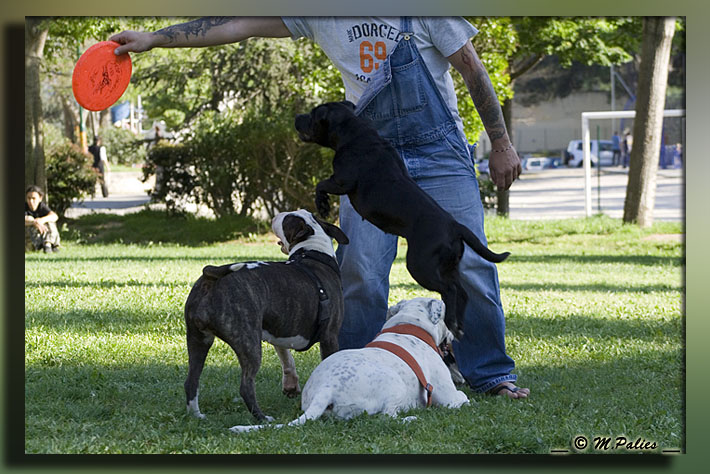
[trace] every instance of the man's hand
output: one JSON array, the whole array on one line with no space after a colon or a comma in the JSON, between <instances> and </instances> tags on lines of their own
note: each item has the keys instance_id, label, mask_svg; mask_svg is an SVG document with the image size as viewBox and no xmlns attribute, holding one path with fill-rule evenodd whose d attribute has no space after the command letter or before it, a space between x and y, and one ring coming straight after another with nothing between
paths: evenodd
<instances>
[{"instance_id":1,"label":"man's hand","mask_svg":"<svg viewBox=\"0 0 710 474\"><path fill-rule=\"evenodd\" d=\"M514 180L518 178L522 171L521 161L515 149L512 144L508 147L501 149L493 149L490 154L489 159L489 172L491 179L496 186L501 189L509 189Z\"/></svg>"},{"instance_id":2,"label":"man's hand","mask_svg":"<svg viewBox=\"0 0 710 474\"><path fill-rule=\"evenodd\" d=\"M497 187L503 189L508 189L522 171L520 159L511 143L505 124L501 107L487 72L470 41L468 41L460 50L447 58L454 67L462 76L490 140L492 145L492 151L489 158L489 172L492 180Z\"/></svg>"},{"instance_id":3,"label":"man's hand","mask_svg":"<svg viewBox=\"0 0 710 474\"><path fill-rule=\"evenodd\" d=\"M115 35L114 35L109 39L120 44L114 51L115 55L119 55L130 52L143 52L148 51L154 47L154 35L148 32L124 31Z\"/></svg>"}]
</instances>

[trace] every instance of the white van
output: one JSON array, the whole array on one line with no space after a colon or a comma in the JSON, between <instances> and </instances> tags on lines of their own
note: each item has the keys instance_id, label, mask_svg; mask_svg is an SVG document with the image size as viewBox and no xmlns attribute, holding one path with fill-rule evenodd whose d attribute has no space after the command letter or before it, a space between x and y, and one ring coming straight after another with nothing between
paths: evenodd
<instances>
[{"instance_id":1,"label":"white van","mask_svg":"<svg viewBox=\"0 0 710 474\"><path fill-rule=\"evenodd\" d=\"M610 140L590 140L590 149L592 166L597 166L597 158L601 157L601 166L611 166L613 163L613 142ZM581 167L583 164L583 140L571 140L564 154L563 161L565 165L572 167Z\"/></svg>"}]
</instances>

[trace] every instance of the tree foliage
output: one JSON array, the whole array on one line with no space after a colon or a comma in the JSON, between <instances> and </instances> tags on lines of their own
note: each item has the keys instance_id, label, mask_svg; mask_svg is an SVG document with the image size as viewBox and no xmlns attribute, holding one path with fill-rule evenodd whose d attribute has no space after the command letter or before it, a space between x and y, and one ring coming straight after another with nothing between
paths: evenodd
<instances>
[{"instance_id":1,"label":"tree foliage","mask_svg":"<svg viewBox=\"0 0 710 474\"><path fill-rule=\"evenodd\" d=\"M134 100L140 94L145 112L151 120L164 120L189 146L189 154L194 160L194 179L201 179L202 197L220 214L252 212L257 202L269 213L276 212L281 206L306 205L305 197L323 168L329 169L327 155L299 142L293 129L292 121L295 114L306 112L316 103L343 99L344 91L339 74L319 47L310 41L283 39L251 39L241 43L207 48L177 49L158 49L133 55L133 77L123 99ZM468 17L480 31L473 42L503 105L509 131L513 133L509 106L514 96L515 80L534 68L543 58L553 56L563 68L583 64L611 65L629 61L639 45L641 23L638 18L544 17ZM153 31L190 18L154 18L75 17L42 19L39 25L48 31L43 67L44 107L50 120L67 124L78 119L70 85L72 68L80 52L93 41L105 40L112 34L125 29ZM466 135L471 143L477 140L483 127L463 81L455 72L453 76ZM66 135L71 135L72 125L66 125Z\"/></svg>"},{"instance_id":2,"label":"tree foliage","mask_svg":"<svg viewBox=\"0 0 710 474\"><path fill-rule=\"evenodd\" d=\"M268 121L271 115L283 113L293 108L302 109L318 101L341 100L344 93L338 73L317 45L304 41L296 43L288 39L250 39L240 43L207 48L175 49L157 49L143 54L132 79L149 99L144 102L145 111L152 117L160 117L174 122L176 117L183 120L175 126L187 126L203 112L230 110L259 113Z\"/></svg>"},{"instance_id":3,"label":"tree foliage","mask_svg":"<svg viewBox=\"0 0 710 474\"><path fill-rule=\"evenodd\" d=\"M219 218L236 213L244 215L264 211L269 217L284 209L313 206L313 189L317 181L326 177L331 169L330 158L325 150L301 143L293 126L294 115L306 112L320 102L342 100L344 93L339 75L319 47L309 42L294 43L290 40L274 40L252 39L239 44L179 51L182 58L176 58L164 51L155 51L156 66L139 71L137 78L150 98L145 104L146 110L154 116L183 117L183 122L179 126L190 157L189 166L175 170L178 179L174 179L167 170L163 180L166 187L161 193L171 193L171 181L183 187L189 175L192 200L209 206Z\"/></svg>"}]
</instances>

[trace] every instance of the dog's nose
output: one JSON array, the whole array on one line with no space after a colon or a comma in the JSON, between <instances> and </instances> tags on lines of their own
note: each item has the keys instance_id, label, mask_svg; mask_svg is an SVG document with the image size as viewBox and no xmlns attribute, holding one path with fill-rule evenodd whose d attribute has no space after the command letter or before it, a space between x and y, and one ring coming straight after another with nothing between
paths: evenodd
<instances>
[{"instance_id":1,"label":"dog's nose","mask_svg":"<svg viewBox=\"0 0 710 474\"><path fill-rule=\"evenodd\" d=\"M300 114L296 116L295 120L294 125L297 131L302 132L308 127L308 124L310 120L310 115L308 114Z\"/></svg>"}]
</instances>

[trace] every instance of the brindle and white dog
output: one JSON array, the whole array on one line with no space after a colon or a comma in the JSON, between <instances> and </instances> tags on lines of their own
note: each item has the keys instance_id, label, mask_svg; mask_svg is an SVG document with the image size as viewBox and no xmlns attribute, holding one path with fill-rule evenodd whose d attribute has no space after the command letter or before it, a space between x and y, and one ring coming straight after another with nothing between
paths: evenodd
<instances>
[{"instance_id":1,"label":"brindle and white dog","mask_svg":"<svg viewBox=\"0 0 710 474\"><path fill-rule=\"evenodd\" d=\"M338 335L343 315L343 301L341 281L332 241L333 237L341 244L348 244L348 239L338 227L317 219L307 210L279 214L272 220L272 229L279 238L282 251L290 256L287 262L248 262L206 267L189 294L185 306L189 368L185 386L188 412L203 419L198 403L198 385L207 354L216 336L229 344L237 355L241 369L240 394L250 412L259 420L272 420L262 412L257 402L255 392L255 378L261 364L262 340L272 343L279 357L283 370L282 389L288 396L296 396L300 391L294 360L289 349L305 350L318 341L323 360L338 350Z\"/></svg>"}]
</instances>

